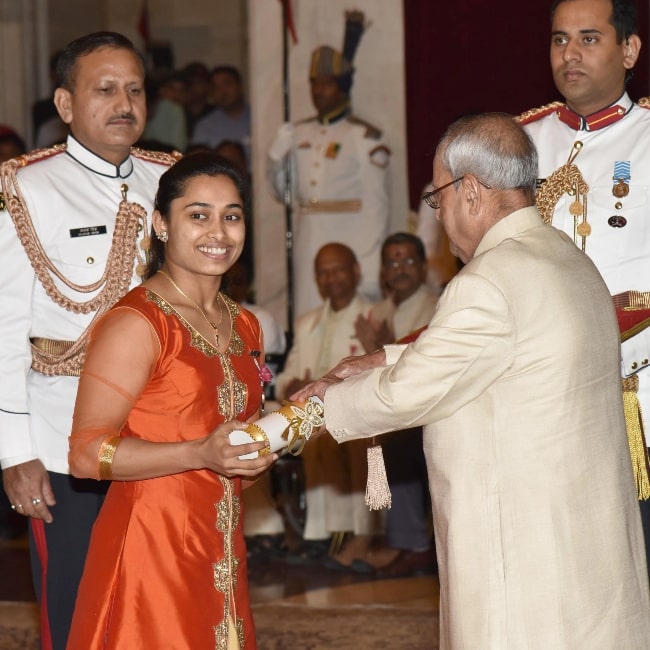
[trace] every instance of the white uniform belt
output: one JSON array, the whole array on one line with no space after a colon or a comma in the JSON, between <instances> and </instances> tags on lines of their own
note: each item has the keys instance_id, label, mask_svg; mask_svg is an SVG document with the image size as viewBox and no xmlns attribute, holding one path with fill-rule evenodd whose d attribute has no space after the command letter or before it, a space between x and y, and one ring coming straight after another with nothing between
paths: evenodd
<instances>
[{"instance_id":1,"label":"white uniform belt","mask_svg":"<svg viewBox=\"0 0 650 650\"><path fill-rule=\"evenodd\" d=\"M310 201L300 201L300 207L302 211L321 212L360 212L362 205L361 199L335 200L319 200L315 199Z\"/></svg>"}]
</instances>

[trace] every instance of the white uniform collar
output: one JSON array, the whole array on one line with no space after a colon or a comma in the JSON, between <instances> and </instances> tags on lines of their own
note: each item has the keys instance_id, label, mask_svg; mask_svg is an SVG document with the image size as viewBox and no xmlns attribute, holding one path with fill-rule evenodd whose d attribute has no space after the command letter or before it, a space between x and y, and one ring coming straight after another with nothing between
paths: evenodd
<instances>
[{"instance_id":1,"label":"white uniform collar","mask_svg":"<svg viewBox=\"0 0 650 650\"><path fill-rule=\"evenodd\" d=\"M98 156L79 142L70 134L67 139L67 154L80 164L95 173L112 178L126 178L130 176L133 171L133 162L130 155L118 166L111 163Z\"/></svg>"}]
</instances>

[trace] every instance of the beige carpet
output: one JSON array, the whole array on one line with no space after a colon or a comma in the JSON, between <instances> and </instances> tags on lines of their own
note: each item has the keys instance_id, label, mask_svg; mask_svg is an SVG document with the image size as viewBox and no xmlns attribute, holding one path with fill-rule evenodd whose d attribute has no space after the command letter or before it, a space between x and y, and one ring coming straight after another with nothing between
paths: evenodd
<instances>
[{"instance_id":1,"label":"beige carpet","mask_svg":"<svg viewBox=\"0 0 650 650\"><path fill-rule=\"evenodd\" d=\"M438 650L438 617L429 609L417 609L388 606L350 606L343 608L317 608L300 605L269 605L253 606L259 650Z\"/></svg>"},{"instance_id":2,"label":"beige carpet","mask_svg":"<svg viewBox=\"0 0 650 650\"><path fill-rule=\"evenodd\" d=\"M332 608L308 607L304 605L284 604L260 604L253 607L256 624L259 650L436 650L438 646L438 619L429 609L408 609L389 606L354 606ZM0 602L0 650L39 650L37 609L34 604L24 603Z\"/></svg>"},{"instance_id":3,"label":"beige carpet","mask_svg":"<svg viewBox=\"0 0 650 650\"><path fill-rule=\"evenodd\" d=\"M38 627L38 609L35 604L22 602L0 602L0 650L39 650Z\"/></svg>"}]
</instances>

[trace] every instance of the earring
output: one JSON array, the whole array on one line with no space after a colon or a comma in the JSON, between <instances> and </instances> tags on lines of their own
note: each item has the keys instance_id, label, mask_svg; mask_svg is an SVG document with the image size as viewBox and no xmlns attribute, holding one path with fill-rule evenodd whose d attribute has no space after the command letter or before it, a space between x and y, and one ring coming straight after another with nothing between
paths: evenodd
<instances>
[{"instance_id":1,"label":"earring","mask_svg":"<svg viewBox=\"0 0 650 650\"><path fill-rule=\"evenodd\" d=\"M157 233L156 234L157 238L163 243L167 243L168 239L168 235L167 231L163 230Z\"/></svg>"}]
</instances>

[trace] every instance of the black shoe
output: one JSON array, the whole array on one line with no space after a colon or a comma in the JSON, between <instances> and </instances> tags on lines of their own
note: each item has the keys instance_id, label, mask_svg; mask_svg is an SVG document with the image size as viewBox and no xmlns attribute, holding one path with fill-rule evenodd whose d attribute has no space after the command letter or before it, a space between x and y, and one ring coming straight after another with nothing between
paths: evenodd
<instances>
[{"instance_id":1,"label":"black shoe","mask_svg":"<svg viewBox=\"0 0 650 650\"><path fill-rule=\"evenodd\" d=\"M283 558L287 552L287 548L284 544L284 534L272 535L258 535L246 537L247 553L249 560L254 559L276 559Z\"/></svg>"},{"instance_id":2,"label":"black shoe","mask_svg":"<svg viewBox=\"0 0 650 650\"><path fill-rule=\"evenodd\" d=\"M304 540L296 551L287 553L284 558L287 563L292 565L311 564L317 564L321 562L323 558L327 557L330 545L330 538L320 540Z\"/></svg>"}]
</instances>

